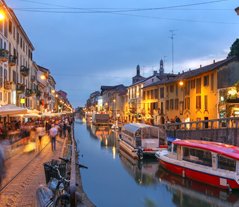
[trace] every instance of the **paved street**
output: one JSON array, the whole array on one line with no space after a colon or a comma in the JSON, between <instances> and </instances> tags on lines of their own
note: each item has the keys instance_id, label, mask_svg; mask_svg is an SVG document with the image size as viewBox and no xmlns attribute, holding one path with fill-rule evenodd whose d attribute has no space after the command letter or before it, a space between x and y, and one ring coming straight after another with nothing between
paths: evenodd
<instances>
[{"instance_id":1,"label":"paved street","mask_svg":"<svg viewBox=\"0 0 239 207\"><path fill-rule=\"evenodd\" d=\"M57 138L57 152L52 152L50 143L45 147L37 157L31 153L27 154L22 154L18 156L15 156L7 161L7 163L10 167L8 169L8 175L4 181L4 185L15 176L17 176L9 184L0 194L0 207L10 206L12 207L35 206L35 193L37 188L41 183L45 183L45 176L44 172L43 163L44 163L53 159L58 159L59 156L61 156L64 139ZM22 168L28 163L29 163L26 168Z\"/></svg>"}]
</instances>

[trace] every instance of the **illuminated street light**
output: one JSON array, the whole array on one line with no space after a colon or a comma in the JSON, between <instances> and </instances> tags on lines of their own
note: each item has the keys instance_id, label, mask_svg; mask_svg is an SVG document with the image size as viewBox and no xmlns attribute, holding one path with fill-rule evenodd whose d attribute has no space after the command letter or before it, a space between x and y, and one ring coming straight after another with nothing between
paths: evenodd
<instances>
[{"instance_id":1,"label":"illuminated street light","mask_svg":"<svg viewBox=\"0 0 239 207\"><path fill-rule=\"evenodd\" d=\"M180 81L179 84L181 86L185 85L184 84L183 81Z\"/></svg>"},{"instance_id":2,"label":"illuminated street light","mask_svg":"<svg viewBox=\"0 0 239 207\"><path fill-rule=\"evenodd\" d=\"M51 93L53 93L54 95L55 91L54 88L53 90L52 88Z\"/></svg>"},{"instance_id":3,"label":"illuminated street light","mask_svg":"<svg viewBox=\"0 0 239 207\"><path fill-rule=\"evenodd\" d=\"M45 80L46 78L46 76L44 75L42 75L40 76L41 80Z\"/></svg>"},{"instance_id":4,"label":"illuminated street light","mask_svg":"<svg viewBox=\"0 0 239 207\"><path fill-rule=\"evenodd\" d=\"M0 21L3 21L5 18L5 14L2 9L1 11L0 9Z\"/></svg>"},{"instance_id":5,"label":"illuminated street light","mask_svg":"<svg viewBox=\"0 0 239 207\"><path fill-rule=\"evenodd\" d=\"M114 104L116 101L114 98L113 100Z\"/></svg>"}]
</instances>

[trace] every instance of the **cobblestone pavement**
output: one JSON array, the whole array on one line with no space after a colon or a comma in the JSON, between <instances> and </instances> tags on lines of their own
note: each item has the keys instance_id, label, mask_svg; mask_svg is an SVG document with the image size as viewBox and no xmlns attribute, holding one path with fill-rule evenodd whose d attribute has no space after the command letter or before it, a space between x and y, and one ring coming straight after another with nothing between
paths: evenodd
<instances>
[{"instance_id":1,"label":"cobblestone pavement","mask_svg":"<svg viewBox=\"0 0 239 207\"><path fill-rule=\"evenodd\" d=\"M52 152L50 143L45 147L38 156L37 156L29 163L27 167L22 170L2 192L0 192L0 207L30 207L35 206L35 193L37 188L40 184L45 183L45 176L44 172L43 163L50 161L52 159L58 159L59 156L61 156L64 139L58 138L57 140L56 151ZM26 165L33 156L29 154L30 158L18 157L18 161L16 157L15 157L8 160L8 162L12 162L8 170L9 175L10 173L12 177L13 175L14 168L21 169Z\"/></svg>"}]
</instances>

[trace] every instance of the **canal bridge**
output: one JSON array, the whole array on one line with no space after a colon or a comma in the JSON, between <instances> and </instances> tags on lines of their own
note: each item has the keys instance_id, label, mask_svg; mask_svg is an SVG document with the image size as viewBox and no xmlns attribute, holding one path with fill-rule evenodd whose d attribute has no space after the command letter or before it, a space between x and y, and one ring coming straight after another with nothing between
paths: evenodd
<instances>
[{"instance_id":1,"label":"canal bridge","mask_svg":"<svg viewBox=\"0 0 239 207\"><path fill-rule=\"evenodd\" d=\"M181 139L196 139L203 140L220 142L234 145L239 146L239 117L234 117L230 118L226 118L209 120L178 123L172 123L166 124L164 125L166 129L167 136L171 137L175 137Z\"/></svg>"}]
</instances>

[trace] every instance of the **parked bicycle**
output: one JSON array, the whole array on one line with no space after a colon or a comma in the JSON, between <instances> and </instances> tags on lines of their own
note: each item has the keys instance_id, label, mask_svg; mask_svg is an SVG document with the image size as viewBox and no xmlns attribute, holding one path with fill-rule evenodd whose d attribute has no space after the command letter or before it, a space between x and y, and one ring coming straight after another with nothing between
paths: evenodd
<instances>
[{"instance_id":1,"label":"parked bicycle","mask_svg":"<svg viewBox=\"0 0 239 207\"><path fill-rule=\"evenodd\" d=\"M66 169L65 176L64 176L60 173L59 164L60 163L55 160L50 161L51 164L47 163L43 164L51 171L47 173L52 175L55 174L54 178L51 178L47 185L48 186L42 185L40 185L36 192L37 202L37 207L66 207L70 206L70 195L69 191L70 183L70 170L68 164L70 163L70 159L59 157L59 159L66 163ZM77 165L81 168L85 168L88 169L88 167L84 165L78 163L74 163Z\"/></svg>"},{"instance_id":2,"label":"parked bicycle","mask_svg":"<svg viewBox=\"0 0 239 207\"><path fill-rule=\"evenodd\" d=\"M43 185L40 185L36 192L37 203L37 207L66 207L70 206L70 198L69 189L67 189L69 185L70 181L61 175L59 170L59 166L55 165L56 166L52 166L50 165L45 163L46 166L50 168L51 171L57 172L58 178L53 178L48 182L47 186Z\"/></svg>"}]
</instances>

